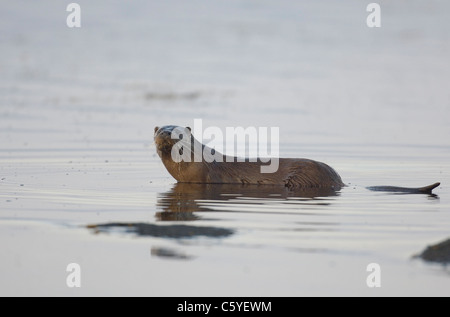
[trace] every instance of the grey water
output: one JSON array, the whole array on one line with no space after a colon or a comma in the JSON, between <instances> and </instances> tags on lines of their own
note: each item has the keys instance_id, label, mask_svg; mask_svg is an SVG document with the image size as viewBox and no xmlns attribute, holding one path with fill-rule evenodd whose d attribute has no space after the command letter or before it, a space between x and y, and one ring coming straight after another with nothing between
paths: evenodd
<instances>
[{"instance_id":1,"label":"grey water","mask_svg":"<svg viewBox=\"0 0 450 317\"><path fill-rule=\"evenodd\" d=\"M381 28L368 28L366 4L359 1L180 1L78 1L81 8L81 28L67 28L67 3L19 1L5 3L0 11L0 288L1 296L32 295L247 296L449 296L450 278L447 266L413 257L425 248L450 238L450 122L449 3L438 1L381 2ZM195 119L203 119L203 127L279 127L281 157L303 157L323 161L338 171L347 186L337 192L291 191L279 187L176 184L157 156L152 139L154 127L169 124L192 126ZM369 191L365 187L381 185L418 187L441 182L434 195L405 195ZM78 263L81 269L81 288L67 287L67 264ZM381 270L381 287L368 287L369 265L376 262Z\"/></svg>"}]
</instances>

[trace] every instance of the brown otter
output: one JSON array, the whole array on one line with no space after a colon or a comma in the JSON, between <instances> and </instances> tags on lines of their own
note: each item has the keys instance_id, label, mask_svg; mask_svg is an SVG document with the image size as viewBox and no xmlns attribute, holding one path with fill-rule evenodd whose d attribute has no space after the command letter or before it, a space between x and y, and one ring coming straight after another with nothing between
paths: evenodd
<instances>
[{"instance_id":1,"label":"brown otter","mask_svg":"<svg viewBox=\"0 0 450 317\"><path fill-rule=\"evenodd\" d=\"M338 191L345 185L337 172L327 164L309 159L280 158L278 169L272 173L261 173L261 168L266 162L259 158L253 161L247 158L242 161L235 157L226 156L202 144L192 136L190 127L186 128L169 125L171 126L155 127L154 132L154 140L158 154L169 173L180 183L241 184L280 185L292 188L330 188ZM411 193L431 193L432 189L440 185L440 182L429 186L420 188L409 188L389 186L380 186L368 187L372 190ZM208 153L214 158L201 156L200 161L195 155L195 149L200 149L202 154ZM191 139L182 140L184 135Z\"/></svg>"}]
</instances>

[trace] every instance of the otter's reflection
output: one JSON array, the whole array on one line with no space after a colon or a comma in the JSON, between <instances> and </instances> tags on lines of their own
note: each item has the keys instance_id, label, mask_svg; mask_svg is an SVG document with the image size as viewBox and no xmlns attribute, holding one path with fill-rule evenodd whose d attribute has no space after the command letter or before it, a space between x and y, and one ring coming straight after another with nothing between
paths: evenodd
<instances>
[{"instance_id":1,"label":"otter's reflection","mask_svg":"<svg viewBox=\"0 0 450 317\"><path fill-rule=\"evenodd\" d=\"M189 184L177 183L167 192L159 194L157 205L162 211L156 212L156 219L163 221L180 221L195 220L200 218L197 212L214 210L213 206L219 205L227 211L234 211L238 205L238 210L242 212L242 203L258 210L266 205L272 212L280 213L280 209L289 205L299 206L304 205L327 205L331 203L328 197L337 196L339 192L321 189L293 190L279 186L238 185L234 184ZM86 226L95 233L105 233L118 232L140 236L144 236L179 239L189 238L201 236L216 238L224 238L233 234L234 230L215 226L176 224L130 223L112 222L111 223L95 224ZM153 254L168 256L172 253L154 249Z\"/></svg>"},{"instance_id":2,"label":"otter's reflection","mask_svg":"<svg viewBox=\"0 0 450 317\"><path fill-rule=\"evenodd\" d=\"M159 194L157 205L161 211L156 213L156 218L161 221L180 221L195 220L199 219L199 215L193 212L206 211L213 211L210 205L215 203L226 204L231 207L237 203L248 202L261 205L270 202L282 205L294 203L299 205L303 203L306 204L325 205L330 204L330 200L325 197L339 196L339 192L332 189L315 188L299 189L292 190L282 186L227 184L198 184L176 183L171 190Z\"/></svg>"}]
</instances>

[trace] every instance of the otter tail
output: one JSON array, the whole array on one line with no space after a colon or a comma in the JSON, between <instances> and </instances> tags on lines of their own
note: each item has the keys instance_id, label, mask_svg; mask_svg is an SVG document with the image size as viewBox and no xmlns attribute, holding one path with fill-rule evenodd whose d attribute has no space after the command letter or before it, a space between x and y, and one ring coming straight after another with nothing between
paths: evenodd
<instances>
[{"instance_id":1,"label":"otter tail","mask_svg":"<svg viewBox=\"0 0 450 317\"><path fill-rule=\"evenodd\" d=\"M417 188L396 187L394 186L375 186L367 187L367 189L374 191L394 192L401 193L422 194L432 194L432 190L440 185L440 183L438 182L431 185L423 187Z\"/></svg>"}]
</instances>

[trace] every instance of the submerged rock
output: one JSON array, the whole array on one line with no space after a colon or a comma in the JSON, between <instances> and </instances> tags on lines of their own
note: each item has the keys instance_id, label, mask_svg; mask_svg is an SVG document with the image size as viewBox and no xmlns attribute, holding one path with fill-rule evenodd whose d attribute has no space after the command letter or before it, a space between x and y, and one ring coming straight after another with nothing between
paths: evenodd
<instances>
[{"instance_id":1,"label":"submerged rock","mask_svg":"<svg viewBox=\"0 0 450 317\"><path fill-rule=\"evenodd\" d=\"M428 262L435 262L443 264L447 264L450 263L450 238L446 240L437 244L430 246L428 246L420 255L416 256Z\"/></svg>"}]
</instances>

